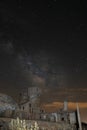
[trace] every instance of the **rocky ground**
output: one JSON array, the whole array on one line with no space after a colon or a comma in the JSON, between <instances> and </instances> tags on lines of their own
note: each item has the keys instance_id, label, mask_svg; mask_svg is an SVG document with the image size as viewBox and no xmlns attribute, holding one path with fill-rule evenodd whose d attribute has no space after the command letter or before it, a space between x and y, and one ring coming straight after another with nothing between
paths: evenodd
<instances>
[{"instance_id":1,"label":"rocky ground","mask_svg":"<svg viewBox=\"0 0 87 130\"><path fill-rule=\"evenodd\" d=\"M25 121L27 125L28 126L32 125L33 126L36 121L39 127L39 130L75 130L77 129L73 126L64 122L57 122L59 123L53 122L43 121L41 121L37 120L39 121L31 120L27 120ZM9 125L11 121L11 119L9 118L0 118L0 130L2 126L3 130L9 130Z\"/></svg>"}]
</instances>

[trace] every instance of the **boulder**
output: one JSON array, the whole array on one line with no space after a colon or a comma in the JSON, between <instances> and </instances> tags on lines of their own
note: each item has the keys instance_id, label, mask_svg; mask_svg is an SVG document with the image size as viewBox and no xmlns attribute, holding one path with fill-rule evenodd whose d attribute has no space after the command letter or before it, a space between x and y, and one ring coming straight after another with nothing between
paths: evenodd
<instances>
[{"instance_id":1,"label":"boulder","mask_svg":"<svg viewBox=\"0 0 87 130\"><path fill-rule=\"evenodd\" d=\"M9 116L7 117L11 116L12 112L16 110L18 107L17 103L12 99L13 98L7 95L3 94L0 93L0 116Z\"/></svg>"}]
</instances>

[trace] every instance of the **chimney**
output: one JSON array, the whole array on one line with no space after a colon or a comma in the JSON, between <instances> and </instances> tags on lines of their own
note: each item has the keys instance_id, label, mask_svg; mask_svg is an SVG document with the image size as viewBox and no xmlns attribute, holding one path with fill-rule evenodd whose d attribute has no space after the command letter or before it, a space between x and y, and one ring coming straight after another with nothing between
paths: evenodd
<instances>
[{"instance_id":1,"label":"chimney","mask_svg":"<svg viewBox=\"0 0 87 130\"><path fill-rule=\"evenodd\" d=\"M68 102L66 101L64 101L64 111L67 111L68 109Z\"/></svg>"}]
</instances>

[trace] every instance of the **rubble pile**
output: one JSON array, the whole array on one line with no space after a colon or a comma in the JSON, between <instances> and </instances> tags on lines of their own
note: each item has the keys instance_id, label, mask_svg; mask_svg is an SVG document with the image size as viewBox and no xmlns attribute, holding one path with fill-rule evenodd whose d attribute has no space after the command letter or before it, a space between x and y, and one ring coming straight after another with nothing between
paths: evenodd
<instances>
[{"instance_id":1,"label":"rubble pile","mask_svg":"<svg viewBox=\"0 0 87 130\"><path fill-rule=\"evenodd\" d=\"M11 122L9 124L9 129L12 130L40 130L38 125L37 122L35 122L32 124L29 123L28 125L27 122L25 120L21 120L17 117L16 121L15 119L11 119Z\"/></svg>"},{"instance_id":2,"label":"rubble pile","mask_svg":"<svg viewBox=\"0 0 87 130\"><path fill-rule=\"evenodd\" d=\"M54 123L52 122L38 121L37 122L33 120L28 121L30 120L20 120L17 116L17 119L11 119L10 123L9 124L9 130L76 130L76 128L69 124L65 123Z\"/></svg>"}]
</instances>

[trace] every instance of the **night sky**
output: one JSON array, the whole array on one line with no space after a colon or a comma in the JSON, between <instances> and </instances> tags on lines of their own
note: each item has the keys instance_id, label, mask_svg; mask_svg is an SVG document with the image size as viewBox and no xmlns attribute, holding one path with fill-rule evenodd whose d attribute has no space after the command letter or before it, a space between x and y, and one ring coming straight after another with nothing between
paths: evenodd
<instances>
[{"instance_id":1,"label":"night sky","mask_svg":"<svg viewBox=\"0 0 87 130\"><path fill-rule=\"evenodd\" d=\"M68 3L62 1L60 2L57 0L35 0L37 1L31 0L10 0L6 1L0 1L0 92L5 93L14 97L17 97L21 89L29 87L38 86L43 89L42 101L45 105L47 103L62 102L65 100L72 102L87 102L87 46L87 39L86 35L87 35L86 7L87 7L86 3L79 3L75 1ZM84 107L87 108L87 105Z\"/></svg>"}]
</instances>

